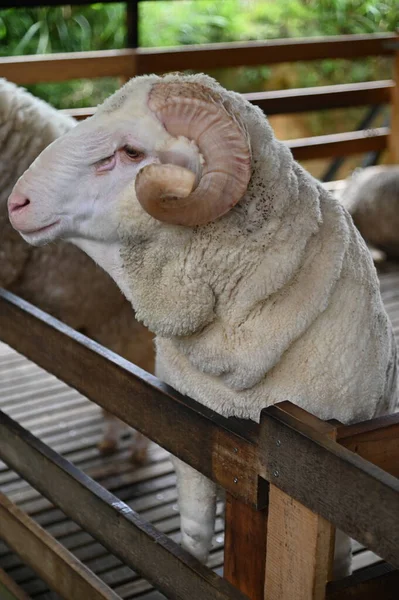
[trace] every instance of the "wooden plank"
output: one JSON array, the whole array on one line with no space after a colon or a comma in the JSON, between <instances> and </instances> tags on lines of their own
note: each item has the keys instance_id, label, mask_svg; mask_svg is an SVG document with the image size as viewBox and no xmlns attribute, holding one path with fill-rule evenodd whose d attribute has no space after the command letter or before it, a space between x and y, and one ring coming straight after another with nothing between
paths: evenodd
<instances>
[{"instance_id":1,"label":"wooden plank","mask_svg":"<svg viewBox=\"0 0 399 600\"><path fill-rule=\"evenodd\" d=\"M308 425L302 423L276 406L262 410L260 439L261 455L261 475L280 489L315 512L395 566L399 566L399 480L318 432Z\"/></svg>"},{"instance_id":2,"label":"wooden plank","mask_svg":"<svg viewBox=\"0 0 399 600\"><path fill-rule=\"evenodd\" d=\"M259 106L268 115L294 113L355 106L361 105L384 104L390 102L390 95L395 83L391 81L377 81L371 82L302 88L242 94L252 104ZM89 108L65 109L60 111L77 119L81 120L93 115L96 107Z\"/></svg>"},{"instance_id":3,"label":"wooden plank","mask_svg":"<svg viewBox=\"0 0 399 600\"><path fill-rule=\"evenodd\" d=\"M139 74L158 72L193 70L202 70L241 66L250 66L302 61L343 58L351 59L373 55L380 55L393 54L394 50L389 46L389 42L395 41L395 34L383 34L332 36L305 38L281 39L266 41L243 42L224 44L213 44L168 48L146 49L140 49L137 54L137 69Z\"/></svg>"},{"instance_id":4,"label":"wooden plank","mask_svg":"<svg viewBox=\"0 0 399 600\"><path fill-rule=\"evenodd\" d=\"M0 77L4 77L17 84L27 85L42 82L56 82L79 78L116 77L125 75L130 78L136 74L135 59L135 50L111 50L69 53L56 53L48 55L36 55L5 57L0 58Z\"/></svg>"},{"instance_id":5,"label":"wooden plank","mask_svg":"<svg viewBox=\"0 0 399 600\"><path fill-rule=\"evenodd\" d=\"M128 566L139 572L172 600L187 600L196 597L206 600L243 600L247 598L227 582L205 567L151 525L142 521L131 508L80 471L7 416L0 412L0 437L3 443L0 448L0 457L36 488L58 506L69 516L97 539Z\"/></svg>"},{"instance_id":6,"label":"wooden plank","mask_svg":"<svg viewBox=\"0 0 399 600\"><path fill-rule=\"evenodd\" d=\"M390 158L393 163L399 164L399 49L396 53L394 64L394 74L395 86L391 92L391 133L389 141L390 153ZM399 34L397 40L399 44Z\"/></svg>"},{"instance_id":7,"label":"wooden plank","mask_svg":"<svg viewBox=\"0 0 399 600\"><path fill-rule=\"evenodd\" d=\"M266 569L265 600L324 600L333 557L333 528L330 523L295 500L274 485L270 485L269 502L268 536L266 558Z\"/></svg>"},{"instance_id":8,"label":"wooden plank","mask_svg":"<svg viewBox=\"0 0 399 600\"><path fill-rule=\"evenodd\" d=\"M258 426L254 423L225 418L196 402L179 394L149 374L21 299L2 289L0 293L0 327L1 337L5 342L85 395L163 447L218 483L233 495L256 506L263 501L258 496L257 444ZM46 344L41 343L46 338Z\"/></svg>"},{"instance_id":9,"label":"wooden plank","mask_svg":"<svg viewBox=\"0 0 399 600\"><path fill-rule=\"evenodd\" d=\"M337 441L342 445L366 459L392 475L399 478L399 413L374 419L361 423L349 426L343 426L338 429Z\"/></svg>"},{"instance_id":10,"label":"wooden plank","mask_svg":"<svg viewBox=\"0 0 399 600\"><path fill-rule=\"evenodd\" d=\"M259 511L248 505L244 504L230 495L226 493L225 519L224 577L252 600L263 600L264 596L265 567L266 557L267 515L267 509Z\"/></svg>"},{"instance_id":11,"label":"wooden plank","mask_svg":"<svg viewBox=\"0 0 399 600\"><path fill-rule=\"evenodd\" d=\"M0 493L0 537L28 564L56 591L68 600L115 600L120 597L115 593L78 560L64 548L51 536L31 519L5 496Z\"/></svg>"},{"instance_id":12,"label":"wooden plank","mask_svg":"<svg viewBox=\"0 0 399 600\"><path fill-rule=\"evenodd\" d=\"M380 597L383 600L397 600L398 596L399 582L399 571L384 563L378 565L369 567L357 572L351 576L341 580L329 583L327 589L327 600L375 600Z\"/></svg>"},{"instance_id":13,"label":"wooden plank","mask_svg":"<svg viewBox=\"0 0 399 600\"><path fill-rule=\"evenodd\" d=\"M30 600L29 596L7 575L7 573L0 568L0 596L1 600Z\"/></svg>"},{"instance_id":14,"label":"wooden plank","mask_svg":"<svg viewBox=\"0 0 399 600\"><path fill-rule=\"evenodd\" d=\"M245 99L260 107L268 115L294 113L366 105L385 104L390 102L391 94L394 85L393 81L374 81L370 82L312 87L244 94Z\"/></svg>"},{"instance_id":15,"label":"wooden plank","mask_svg":"<svg viewBox=\"0 0 399 600\"><path fill-rule=\"evenodd\" d=\"M344 156L350 154L359 154L372 151L383 150L387 147L389 136L389 129L385 127L379 127L379 128L319 136L289 140L285 141L291 150L296 160L307 160L319 158L326 158L336 156Z\"/></svg>"},{"instance_id":16,"label":"wooden plank","mask_svg":"<svg viewBox=\"0 0 399 600\"><path fill-rule=\"evenodd\" d=\"M330 523L275 486L271 484L269 496L268 536L267 541L265 599L270 600L324 600L327 582L332 576L335 530ZM283 412L313 428L321 434L334 440L336 436L336 427L319 419L288 402L284 402L278 406ZM277 448L280 444L276 439Z\"/></svg>"},{"instance_id":17,"label":"wooden plank","mask_svg":"<svg viewBox=\"0 0 399 600\"><path fill-rule=\"evenodd\" d=\"M395 40L395 34L380 34L336 36L317 38L280 39L268 41L188 46L170 48L113 50L89 52L67 53L56 53L49 55L6 57L0 59L0 75L19 84L29 84L50 81L63 81L75 78L88 77L123 76L130 77L136 74L185 70L200 70L239 66L249 66L287 62L342 58L350 59L372 55L384 55L394 53L389 43Z\"/></svg>"}]
</instances>

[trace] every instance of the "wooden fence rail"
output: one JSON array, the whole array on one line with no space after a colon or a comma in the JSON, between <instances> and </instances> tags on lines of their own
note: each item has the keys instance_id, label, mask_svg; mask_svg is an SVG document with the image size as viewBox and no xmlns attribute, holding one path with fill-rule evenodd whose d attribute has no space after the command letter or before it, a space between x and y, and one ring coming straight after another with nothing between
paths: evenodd
<instances>
[{"instance_id":1,"label":"wooden fence rail","mask_svg":"<svg viewBox=\"0 0 399 600\"><path fill-rule=\"evenodd\" d=\"M267 488L259 483L260 476L336 525L399 568L399 480L316 431L312 419L304 424L297 416L308 415L297 407L292 415L285 408L271 407L263 411L260 426L246 422L245 428L237 419L226 419L203 406L180 395L151 376L17 297L5 291L0 292L0 328L2 340L144 434L225 488L233 497L258 508L265 506L267 501ZM15 434L0 452L5 462L14 461L12 447ZM3 417L1 439L8 437ZM298 480L298 472L307 474Z\"/></svg>"},{"instance_id":2,"label":"wooden fence rail","mask_svg":"<svg viewBox=\"0 0 399 600\"><path fill-rule=\"evenodd\" d=\"M271 64L328 58L345 58L350 59L374 55L393 55L399 38L393 33L383 34L336 36L320 38L282 39L265 42L249 42L149 49L137 48L89 52L59 53L48 55L20 56L0 58L0 75L18 84L31 84L50 81L59 82L79 78L117 77L125 80L142 73L193 70L201 71L218 68ZM246 94L247 99L262 108L268 115L294 113L316 110L388 103L395 94L394 81L378 81L353 84ZM384 150L388 147L389 131L387 128L351 132L287 141L297 160L332 157ZM94 109L76 109L68 112L79 119L90 116ZM395 141L390 144L396 152Z\"/></svg>"},{"instance_id":3,"label":"wooden fence rail","mask_svg":"<svg viewBox=\"0 0 399 600\"><path fill-rule=\"evenodd\" d=\"M349 84L344 84L306 88L299 88L266 92L244 93L243 97L253 104L260 107L268 116L272 115L316 111L321 109L342 108L362 105L381 104L388 104L391 98L391 94L394 87L394 82L389 80ZM92 116L95 111L95 107L88 108L64 109L60 112L68 114L79 120Z\"/></svg>"},{"instance_id":4,"label":"wooden fence rail","mask_svg":"<svg viewBox=\"0 0 399 600\"><path fill-rule=\"evenodd\" d=\"M102 487L0 411L0 457L25 479L100 542L127 565L141 574L172 600L190 600L196 597L202 600L245 600L246 597L230 584L202 565L156 528L140 519L138 515L127 505ZM77 584L78 578L76 573L70 573L74 583L73 593L67 596L74 600L86 600L93 597L81 592Z\"/></svg>"},{"instance_id":5,"label":"wooden fence rail","mask_svg":"<svg viewBox=\"0 0 399 600\"><path fill-rule=\"evenodd\" d=\"M83 52L57 53L46 55L36 55L5 57L0 58L0 76L8 78L18 84L27 84L69 80L75 78L91 78L115 76L131 77L140 74L190 70L202 71L211 69L261 65L314 60L342 58L351 59L375 55L393 55L397 36L393 34L371 34L310 38L282 39L263 42L244 42L224 44L209 44L168 48L145 48Z\"/></svg>"}]
</instances>

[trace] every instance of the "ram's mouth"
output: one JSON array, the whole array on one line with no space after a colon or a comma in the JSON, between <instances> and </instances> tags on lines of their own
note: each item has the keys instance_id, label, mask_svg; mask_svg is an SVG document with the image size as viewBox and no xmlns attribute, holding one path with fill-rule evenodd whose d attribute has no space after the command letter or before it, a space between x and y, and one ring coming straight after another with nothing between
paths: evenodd
<instances>
[{"instance_id":1,"label":"ram's mouth","mask_svg":"<svg viewBox=\"0 0 399 600\"><path fill-rule=\"evenodd\" d=\"M19 227L18 231L25 236L36 235L47 231L59 224L59 220L56 221L48 225L35 229L20 229Z\"/></svg>"},{"instance_id":2,"label":"ram's mouth","mask_svg":"<svg viewBox=\"0 0 399 600\"><path fill-rule=\"evenodd\" d=\"M36 229L24 230L25 231L19 230L19 232L25 241L29 244L33 246L42 246L52 242L58 239L61 227L60 219L50 224Z\"/></svg>"}]
</instances>

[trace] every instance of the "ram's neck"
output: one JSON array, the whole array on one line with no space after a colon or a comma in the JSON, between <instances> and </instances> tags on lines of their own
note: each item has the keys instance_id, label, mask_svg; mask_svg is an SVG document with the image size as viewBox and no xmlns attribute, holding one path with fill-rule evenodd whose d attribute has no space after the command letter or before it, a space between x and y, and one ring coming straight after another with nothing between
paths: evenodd
<instances>
[{"instance_id":1,"label":"ram's neck","mask_svg":"<svg viewBox=\"0 0 399 600\"><path fill-rule=\"evenodd\" d=\"M276 141L266 127L265 135L254 149L252 178L246 196L230 213L208 226L194 229L163 225L156 226L149 235L149 222L141 231L147 235L130 235L125 239L122 254L124 273L129 289L127 295L135 308L137 317L154 332L163 337L185 337L197 334L228 313L230 325L237 326L261 302L283 287L300 265L309 239L318 231L321 219L318 185L293 160L291 154L284 145Z\"/></svg>"}]
</instances>

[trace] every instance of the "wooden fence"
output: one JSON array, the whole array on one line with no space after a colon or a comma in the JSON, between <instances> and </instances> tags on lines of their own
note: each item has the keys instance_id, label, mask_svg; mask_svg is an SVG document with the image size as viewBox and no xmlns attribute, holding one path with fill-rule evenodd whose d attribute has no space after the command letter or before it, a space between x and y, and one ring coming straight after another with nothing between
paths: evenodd
<instances>
[{"instance_id":1,"label":"wooden fence","mask_svg":"<svg viewBox=\"0 0 399 600\"><path fill-rule=\"evenodd\" d=\"M225 568L224 580L201 565L148 523L143 522L128 506L108 492L3 413L0 414L0 458L123 561L144 576L171 599L215 599L320 600L326 598L375 598L376 590L384 590L384 598L396 598L399 572L388 567L368 570L359 583L355 575L342 582L326 584L331 577L333 524L358 540L395 567L399 567L399 417L395 415L348 427L323 422L287 402L264 410L259 424L224 418L201 405L180 395L152 376L8 292L2 291L0 295L0 328L2 340L100 405L143 433L223 487L227 493L226 516ZM88 598L115 598L115 594L16 507L4 498L0 498L0 535L57 591L67 599L84 600Z\"/></svg>"},{"instance_id":2,"label":"wooden fence","mask_svg":"<svg viewBox=\"0 0 399 600\"><path fill-rule=\"evenodd\" d=\"M2 340L177 456L226 489L226 531L224 579L204 567L116 498L4 414L0 414L0 458L129 566L138 571L171 599L232 600L330 600L396 598L399 585L399 534L399 419L397 415L348 427L335 423L325 423L288 403L264 409L259 425L225 418L181 395L135 366L6 291L0 291L0 336ZM108 76L127 78L140 73L264 64L328 58L350 58L395 53L398 39L394 34L263 42L164 49L142 49L0 59L0 75L20 84ZM115 599L117 595L4 497L0 495L0 535L61 595L72 600ZM390 102L392 97L392 128L399 131L399 96L393 80L248 95L249 99L271 114ZM356 153L387 148L390 131L381 128L288 142L298 159ZM379 565L336 583L330 583L335 526L343 530L393 565ZM399 158L398 140L391 135L393 156ZM84 117L88 111L75 111L75 116ZM289 545L280 533L288 531ZM399 59L395 64L399 76Z\"/></svg>"},{"instance_id":3,"label":"wooden fence","mask_svg":"<svg viewBox=\"0 0 399 600\"><path fill-rule=\"evenodd\" d=\"M355 35L298 39L284 39L265 42L250 42L149 49L141 48L0 58L0 75L18 84L25 85L43 82L57 82L80 78L119 77L124 81L136 75L154 72L159 73L190 70L203 71L219 68L267 65L288 62L313 61L325 59L352 59L378 55L399 56L399 35L389 34ZM346 107L392 103L392 122L397 128L399 104L393 80L378 81L246 94L248 100L259 106L269 115L295 113ZM383 150L390 146L394 161L399 163L399 147L387 126L368 129L286 141L297 160L332 157ZM94 109L74 109L66 111L79 119L93 114Z\"/></svg>"}]
</instances>

